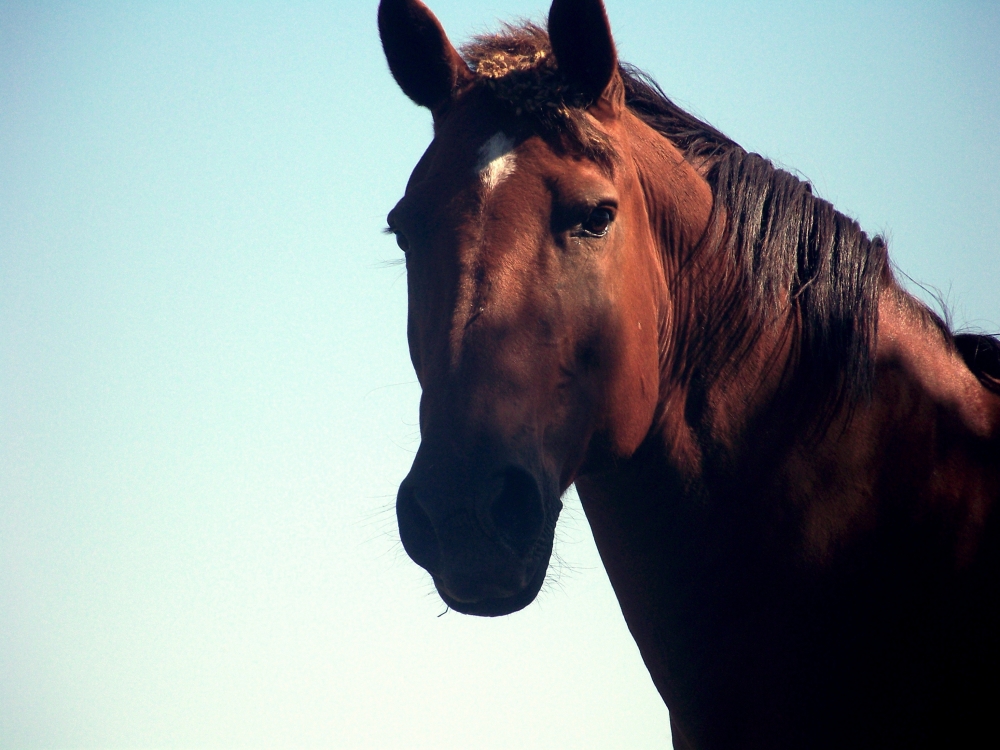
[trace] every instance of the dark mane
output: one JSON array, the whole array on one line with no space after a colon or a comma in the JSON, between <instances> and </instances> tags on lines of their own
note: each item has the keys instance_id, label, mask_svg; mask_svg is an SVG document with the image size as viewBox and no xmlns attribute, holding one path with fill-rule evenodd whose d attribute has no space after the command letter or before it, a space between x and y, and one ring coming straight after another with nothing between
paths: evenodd
<instances>
[{"instance_id":1,"label":"dark mane","mask_svg":"<svg viewBox=\"0 0 1000 750\"><path fill-rule=\"evenodd\" d=\"M811 185L754 153L747 152L716 129L675 105L649 76L627 64L618 68L625 86L627 105L637 116L674 143L691 163L709 165L705 175L715 198L713 225L725 220L730 233L703 253L730 261L724 265L706 258L692 259L694 267L714 274L720 266L739 269L720 286L715 274L713 285L719 298L711 319L691 321L695 304L688 289L674 289L679 298L688 300L687 349L690 359L687 368L702 366L705 378L721 375L727 362L747 352L782 306L791 302L799 328L797 362L800 378L826 391L826 418L839 406L869 395L873 371L872 349L878 326L878 296L882 285L893 278L883 237L869 238L854 220L835 210L831 204L813 195ZM1000 339L983 333L952 333L945 322L924 305L899 289L906 302L952 346L987 389L1000 394ZM677 284L694 285L697 274L678 274Z\"/></svg>"},{"instance_id":2,"label":"dark mane","mask_svg":"<svg viewBox=\"0 0 1000 750\"><path fill-rule=\"evenodd\" d=\"M844 403L868 396L871 384L880 281L889 271L887 249L882 237L869 238L855 221L836 211L831 204L813 195L811 185L754 153L749 153L715 129L676 106L649 77L628 66L621 66L628 107L653 128L672 141L693 164L703 165L715 199L711 226L726 226L699 249L697 256L686 260L689 272L677 275L674 292L682 307L679 318L687 323L678 334L685 339L674 343L684 353L676 358L673 374L686 380L719 378L754 346L764 332L790 304L797 333L792 348L796 375L814 396L823 393L828 415ZM698 304L693 297L711 288L713 296L711 305Z\"/></svg>"},{"instance_id":3,"label":"dark mane","mask_svg":"<svg viewBox=\"0 0 1000 750\"><path fill-rule=\"evenodd\" d=\"M879 292L884 284L894 282L883 237L869 237L856 222L813 194L810 184L743 148L711 126L674 104L646 74L624 63L619 68L627 107L648 125L671 141L706 177L715 198L709 233L692 257L679 260L686 267L672 279L677 317L670 333L672 360L663 364L673 376L696 387L726 376L758 342L766 330L791 307L785 335L792 336L788 375L800 385L820 430L844 404L849 406L868 397L872 386ZM545 30L535 24L506 25L500 33L477 37L461 51L483 85L533 129L546 133L558 132L573 145L594 158L607 161L609 145L584 111L587 102L566 86L556 66ZM959 353L986 386L997 390L1000 376L1000 342L990 337L965 334L954 337L936 315L906 295ZM698 304L705 291L712 294L711 304Z\"/></svg>"}]
</instances>

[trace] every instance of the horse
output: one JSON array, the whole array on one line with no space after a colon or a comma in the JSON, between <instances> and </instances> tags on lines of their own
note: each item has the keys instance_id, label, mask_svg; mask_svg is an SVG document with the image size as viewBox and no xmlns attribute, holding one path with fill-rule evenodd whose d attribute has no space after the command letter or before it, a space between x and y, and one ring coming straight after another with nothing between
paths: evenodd
<instances>
[{"instance_id":1,"label":"horse","mask_svg":"<svg viewBox=\"0 0 1000 750\"><path fill-rule=\"evenodd\" d=\"M1000 341L984 334L957 334L899 285L885 243L815 195L809 184L750 152L671 102L650 78L619 60L602 0L553 0L546 25L509 25L456 51L435 16L418 0L381 0L377 21L389 70L407 97L432 112L435 135L386 221L405 257L408 289L407 347L422 391L419 412L421 443L395 501L399 532L405 552L429 573L442 600L457 612L482 616L508 615L532 603L545 578L562 495L574 482L624 617L669 714L675 748L974 747L994 735L1000 676Z\"/></svg>"}]
</instances>

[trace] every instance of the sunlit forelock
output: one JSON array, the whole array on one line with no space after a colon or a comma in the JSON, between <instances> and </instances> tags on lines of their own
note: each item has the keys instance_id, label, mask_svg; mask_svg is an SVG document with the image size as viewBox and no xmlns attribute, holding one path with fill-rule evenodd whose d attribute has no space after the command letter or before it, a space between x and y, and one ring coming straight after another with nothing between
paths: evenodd
<instances>
[{"instance_id":1,"label":"sunlit forelock","mask_svg":"<svg viewBox=\"0 0 1000 750\"><path fill-rule=\"evenodd\" d=\"M513 152L514 140L501 131L493 135L479 150L479 158L475 168L486 191L491 191L513 172L516 162Z\"/></svg>"}]
</instances>

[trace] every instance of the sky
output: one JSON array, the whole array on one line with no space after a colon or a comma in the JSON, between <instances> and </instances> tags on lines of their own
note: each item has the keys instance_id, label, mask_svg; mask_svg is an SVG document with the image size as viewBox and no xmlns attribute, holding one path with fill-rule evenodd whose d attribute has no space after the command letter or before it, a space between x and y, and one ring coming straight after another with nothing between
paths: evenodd
<instances>
[{"instance_id":1,"label":"sky","mask_svg":"<svg viewBox=\"0 0 1000 750\"><path fill-rule=\"evenodd\" d=\"M418 392L405 345L405 277L383 223L431 135L430 117L396 89L380 52L373 2L277 3L19 3L0 0L0 748L39 748L670 748L668 717L631 640L572 490L560 521L551 575L536 603L511 616L487 620L446 612L428 577L401 551L393 498L418 445ZM958 326L1000 331L1000 6L992 2L783 3L651 2L612 0L607 7L621 58L648 71L671 97L741 143L812 181L817 191L872 232L886 234L896 266L924 299L943 298ZM543 0L439 1L430 4L456 43L514 17L545 18Z\"/></svg>"}]
</instances>

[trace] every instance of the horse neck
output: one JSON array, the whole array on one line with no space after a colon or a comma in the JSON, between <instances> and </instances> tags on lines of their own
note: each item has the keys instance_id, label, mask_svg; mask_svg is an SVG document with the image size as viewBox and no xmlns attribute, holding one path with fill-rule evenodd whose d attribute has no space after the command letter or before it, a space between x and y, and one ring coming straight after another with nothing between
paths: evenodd
<instances>
[{"instance_id":1,"label":"horse neck","mask_svg":"<svg viewBox=\"0 0 1000 750\"><path fill-rule=\"evenodd\" d=\"M791 349L794 320L789 313L753 337L752 345L731 353L727 366L709 373L697 363L728 360L712 348L724 346L723 328L731 315L766 314L762 311L749 311L739 296L739 269L720 247L726 228L726 213L713 205L712 189L704 176L711 164L691 164L672 143L636 117L629 116L625 122L630 148L630 154L642 191L662 283L658 305L660 313L661 364L656 377L660 384L659 406L652 426L651 439L661 442L675 467L692 483L705 470L706 446L715 457L734 447L738 438L780 384Z\"/></svg>"},{"instance_id":2,"label":"horse neck","mask_svg":"<svg viewBox=\"0 0 1000 750\"><path fill-rule=\"evenodd\" d=\"M798 384L794 369L800 324L792 312L777 316L724 376L705 382L666 359L661 370L661 415L635 454L608 472L577 477L577 488L603 561L631 631L661 695L680 720L698 715L685 712L699 689L703 662L729 667L711 648L743 643L743 629L724 630L766 597L772 612L800 612L829 581L894 586L899 575L928 570L927 555L955 570L972 563L991 535L1000 533L993 506L1000 501L1000 398L982 387L920 305L898 287L887 266L879 283L872 392L839 407L820 434L807 437L793 428ZM713 304L710 285L698 284L687 290L669 280L677 267L705 260L697 254L711 248L712 232L725 231L704 216L701 238L673 253L678 235L688 241L696 233L676 229L684 211L654 171L663 168L673 179L700 180L695 170L677 166L672 153L649 138L635 150L652 226L662 253L664 349L691 345L670 335L678 323L699 334L672 293L685 290L689 308ZM697 185L681 194L698 195Z\"/></svg>"},{"instance_id":3,"label":"horse neck","mask_svg":"<svg viewBox=\"0 0 1000 750\"><path fill-rule=\"evenodd\" d=\"M819 517L876 495L876 486L911 471L913 457L892 447L902 440L930 466L936 461L935 436L946 435L954 446L970 439L993 441L992 460L1000 468L1000 400L983 388L921 306L898 287L887 265L882 267L875 304L872 349L875 384L871 393L859 391L846 400L824 399L823 384L816 389L800 369L802 320L789 300L777 300L778 310L748 310L737 285L724 281L739 277L726 253L712 254L726 228L724 211L712 211L711 190L698 168L687 162L669 142L637 120L631 124L632 157L641 184L664 278L661 303L662 349L659 414L637 455L617 473L580 482L582 498L619 498L611 502L640 500L638 507L695 501L757 509L759 524L770 524L769 514L788 514L783 502L814 509ZM713 358L697 347L715 346L727 316L756 315L759 330L744 348L708 374L686 364ZM928 476L922 480L907 478L897 483L933 505L949 493ZM851 492L841 492L840 480L853 484ZM818 549L834 542L817 540ZM942 475L952 476L955 464Z\"/></svg>"},{"instance_id":4,"label":"horse neck","mask_svg":"<svg viewBox=\"0 0 1000 750\"><path fill-rule=\"evenodd\" d=\"M664 421L629 461L613 474L580 477L576 484L602 558L631 631L661 695L679 717L696 682L684 649L698 642L702 632L729 621L734 611L729 602L745 602L749 596L772 596L776 611L795 611L800 595L840 576L868 575L892 588L897 573L918 576L935 565L944 577L979 564L991 538L1000 533L994 507L1000 500L1000 398L984 389L911 298L890 283L883 288L879 301L880 327L875 350L875 383L870 399L838 414L820 440L809 443L786 439L779 408L762 410L743 427L741 440L710 442L694 424ZM693 443L694 460L684 460L676 448L681 439L671 429ZM773 401L782 401L781 388L775 388Z\"/></svg>"},{"instance_id":5,"label":"horse neck","mask_svg":"<svg viewBox=\"0 0 1000 750\"><path fill-rule=\"evenodd\" d=\"M789 367L795 336L794 326L777 325L738 363L752 374L742 382L729 380L702 389L668 387L663 417L634 456L614 474L580 478L578 487L608 569L624 563L632 571L653 560L648 570L662 569L666 557L687 551L700 558L702 548L718 548L721 538L738 527L744 541L760 531L759 541L779 536L790 542L788 553L821 568L863 528L874 528L890 517L918 526L938 517L960 515L962 520L943 524L951 536L941 542L957 567L975 555L994 505L1000 501L1000 397L981 384L924 307L898 286L887 269L878 301L879 325L873 354L875 375L871 394L857 403L840 405L819 436L789 429L798 408ZM659 586L649 579L640 585Z\"/></svg>"}]
</instances>

